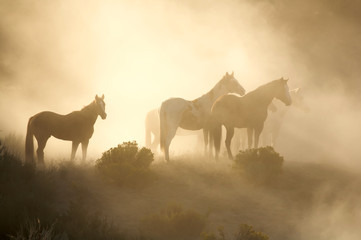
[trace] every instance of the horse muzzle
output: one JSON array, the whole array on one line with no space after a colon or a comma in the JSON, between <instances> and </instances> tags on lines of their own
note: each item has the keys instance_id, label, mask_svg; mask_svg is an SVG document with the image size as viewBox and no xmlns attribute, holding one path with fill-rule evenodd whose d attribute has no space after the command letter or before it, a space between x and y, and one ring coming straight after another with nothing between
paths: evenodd
<instances>
[{"instance_id":1,"label":"horse muzzle","mask_svg":"<svg viewBox=\"0 0 361 240\"><path fill-rule=\"evenodd\" d=\"M103 120L105 120L107 116L107 115L108 114L104 113L100 115Z\"/></svg>"}]
</instances>

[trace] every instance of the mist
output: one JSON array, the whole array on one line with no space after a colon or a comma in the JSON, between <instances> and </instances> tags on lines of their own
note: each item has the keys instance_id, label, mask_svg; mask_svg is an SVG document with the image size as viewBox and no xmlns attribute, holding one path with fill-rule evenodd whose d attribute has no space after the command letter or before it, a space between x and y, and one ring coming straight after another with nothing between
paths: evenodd
<instances>
[{"instance_id":1,"label":"mist","mask_svg":"<svg viewBox=\"0 0 361 240\"><path fill-rule=\"evenodd\" d=\"M107 120L98 119L88 149L90 158L98 159L104 151L123 142L136 140L141 147L145 145L144 122L147 112L160 106L163 101L171 97L181 97L190 101L209 91L222 77L225 73L234 71L235 77L248 92L269 81L283 77L288 78L290 89L301 88L310 111L305 113L291 106L285 118L276 150L285 157L286 167L305 177L294 180L291 173L288 178L290 184L299 180L309 180L304 187L308 191L316 190L307 212L299 219L289 213L282 212L284 207L292 208L294 203L278 201L277 191L260 189L248 189L246 184L229 187L217 195L195 172L199 171L206 176L213 170L230 182L234 180L224 163L212 163L208 170L204 160L196 161L194 156L186 164L186 174L190 174L189 182L201 182L192 186L188 195L194 197L195 191L202 194L200 199L233 194L241 197L250 193L260 198L255 206L271 211L265 221L272 219L272 214L292 220L299 235L293 239L356 239L361 235L356 223L361 215L359 200L361 195L356 186L350 184L361 171L360 155L361 124L360 69L361 55L360 1L322 0L313 1L251 0L238 1L234 0L219 1L211 0L182 1L78 0L48 1L2 0L0 7L0 138L10 134L25 136L28 119L37 113L46 110L64 114L80 109L93 101L96 94L105 96ZM178 151L191 152L196 148L196 138L176 137L170 148L177 165L170 165L170 170L164 165L162 155L157 157L158 163L155 168L163 174L161 179L173 178L175 186L183 181L182 174L177 172L179 167L184 167L181 159L177 159ZM70 155L71 143L50 138L45 149L45 157L67 159ZM166 195L165 199L136 199L144 211L175 197L170 190L169 197L160 186L145 191L145 196L153 196L153 191L160 196ZM118 203L111 202L109 210L125 216L141 215L135 203L127 209L117 209ZM328 168L320 171L296 167L301 163L314 164L309 167L320 166ZM265 223L266 228L276 237L283 236L287 230L273 230L269 223ZM121 200L125 206L127 200L135 197L133 191L120 194L127 197ZM222 217L215 214L212 218L216 223L222 223ZM345 170L344 174L334 175L333 168ZM244 211L248 209L233 202L236 210ZM190 206L203 207L202 203L184 202ZM228 213L230 228L236 216ZM256 222L257 218L246 215L245 219ZM314 182L320 183L317 188L312 188ZM322 232L321 236L318 228L320 224ZM341 191L336 197L334 191ZM344 190L342 184L349 186Z\"/></svg>"},{"instance_id":2,"label":"mist","mask_svg":"<svg viewBox=\"0 0 361 240\"><path fill-rule=\"evenodd\" d=\"M160 106L161 102L171 97L181 97L191 100L209 91L226 72L234 71L236 77L247 91L276 78L287 77L291 88L301 87L305 93L305 98L311 109L311 113L289 121L290 129L286 134L300 144L312 149L321 144L323 149L331 145L331 149L346 147L346 152L356 156L354 145L359 137L359 94L360 86L358 82L361 32L358 26L360 19L357 13L358 2L324 1L295 2L273 1L185 1L181 3L174 1L80 1L45 2L37 1L2 1L1 12L0 86L1 98L0 107L3 114L0 123L2 134L13 132L24 136L28 118L38 112L48 110L64 114L80 109L92 101L96 94L105 94L108 116L106 121L98 120L89 150L92 155L97 156L104 150L121 142L131 140L144 144L144 118L147 111ZM50 147L68 143L50 140Z\"/></svg>"}]
</instances>

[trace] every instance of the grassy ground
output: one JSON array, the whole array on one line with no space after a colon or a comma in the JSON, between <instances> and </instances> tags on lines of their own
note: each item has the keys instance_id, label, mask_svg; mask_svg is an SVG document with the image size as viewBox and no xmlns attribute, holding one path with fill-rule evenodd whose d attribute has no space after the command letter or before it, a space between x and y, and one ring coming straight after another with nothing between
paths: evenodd
<instances>
[{"instance_id":1,"label":"grassy ground","mask_svg":"<svg viewBox=\"0 0 361 240\"><path fill-rule=\"evenodd\" d=\"M361 213L361 178L357 174L326 165L298 162L290 162L285 159L282 174L263 183L256 183L242 174L231 161L224 159L217 162L199 156L185 155L176 157L168 164L157 158L149 168L154 174L155 178L141 186L121 186L110 183L100 176L93 165L72 163L66 161L38 169L24 166L14 156L2 154L0 165L0 216L0 238L21 236L21 228L38 228L52 232L50 239L83 239L149 239L152 234L144 224L157 214L161 217L168 205L180 206L186 219L179 231L190 228L197 220L201 229L194 230L213 234L222 225L227 239L239 239L234 236L241 223L245 223L266 234L272 239L292 239L296 240L311 239L357 239L361 232L359 228ZM190 237L185 239L203 239L200 235ZM163 226L172 227L173 222ZM169 215L166 221L171 221Z\"/></svg>"}]
</instances>

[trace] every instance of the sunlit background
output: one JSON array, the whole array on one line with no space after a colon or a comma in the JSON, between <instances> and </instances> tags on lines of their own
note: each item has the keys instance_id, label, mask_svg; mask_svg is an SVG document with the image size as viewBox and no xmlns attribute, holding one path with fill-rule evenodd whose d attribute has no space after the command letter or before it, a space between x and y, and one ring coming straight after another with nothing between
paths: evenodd
<instances>
[{"instance_id":1,"label":"sunlit background","mask_svg":"<svg viewBox=\"0 0 361 240\"><path fill-rule=\"evenodd\" d=\"M108 118L104 121L99 118L95 125L95 131L89 146L89 155L96 159L109 148L125 141L136 140L142 147L145 143L144 136L144 122L147 111L160 106L161 102L171 97L180 97L190 100L194 99L209 91L222 77L225 73L234 71L235 76L248 92L260 85L281 77L289 78L290 89L298 87L304 89L304 97L311 110L306 114L296 109L290 110L281 133L279 151L290 159L302 159L302 154L307 152L314 159L303 159L313 161L334 160L346 165L359 166L361 131L360 90L361 34L359 10L361 6L358 1L285 1L281 0L247 1L165 0L143 1L100 0L24 1L2 0L0 7L0 136L12 133L25 136L27 121L34 114L46 110L64 114L80 109L91 102L97 94L104 94ZM45 150L46 156L59 157L69 157L71 143L51 138Z\"/></svg>"}]
</instances>

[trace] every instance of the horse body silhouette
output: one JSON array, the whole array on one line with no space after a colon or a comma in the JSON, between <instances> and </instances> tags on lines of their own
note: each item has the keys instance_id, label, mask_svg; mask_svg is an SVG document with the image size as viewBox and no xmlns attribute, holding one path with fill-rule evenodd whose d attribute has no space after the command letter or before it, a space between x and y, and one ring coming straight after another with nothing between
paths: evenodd
<instances>
[{"instance_id":1,"label":"horse body silhouette","mask_svg":"<svg viewBox=\"0 0 361 240\"><path fill-rule=\"evenodd\" d=\"M276 98L288 105L290 105L292 101L289 92L287 81L282 78L270 82L259 87L255 90L241 97L229 94L222 96L218 99L216 101L212 107L211 114L212 126L211 139L214 143L216 160L218 159L222 129L222 125L224 125L226 129L226 138L225 143L227 150L228 156L231 160L233 157L231 151L230 146L234 133L234 128L247 128L248 140L248 147L251 148L253 143L253 133L255 138L254 147L258 148L259 137L263 129L264 123L267 117L267 109L273 99Z\"/></svg>"},{"instance_id":2,"label":"horse body silhouette","mask_svg":"<svg viewBox=\"0 0 361 240\"><path fill-rule=\"evenodd\" d=\"M276 146L280 131L288 111L292 109L280 105L275 102L273 104L277 110L269 114L265 122L264 129L262 133L262 142L264 146L269 145L275 148ZM298 109L305 113L311 111L303 99L302 91L300 88L296 88L289 91L292 101L292 105L291 103L292 108Z\"/></svg>"},{"instance_id":3,"label":"horse body silhouette","mask_svg":"<svg viewBox=\"0 0 361 240\"><path fill-rule=\"evenodd\" d=\"M230 74L227 73L209 92L198 98L192 101L190 101L180 98L172 98L165 101L161 104L160 111L160 144L161 148L164 152L166 161L169 161L169 146L176 133L178 127L189 130L198 130L203 129L205 151L208 144L209 123L209 119L211 112L211 108L215 100L222 95L229 93L236 93L244 96L245 90L234 77L234 73Z\"/></svg>"},{"instance_id":4,"label":"horse body silhouette","mask_svg":"<svg viewBox=\"0 0 361 240\"><path fill-rule=\"evenodd\" d=\"M160 143L160 126L159 109L152 109L146 114L145 123L145 139L146 147L149 148L155 153ZM186 136L195 135L200 136L201 132L202 131L193 131L187 130L180 128L178 128L175 135L178 136ZM152 138L152 134L153 136L153 141Z\"/></svg>"},{"instance_id":5,"label":"horse body silhouette","mask_svg":"<svg viewBox=\"0 0 361 240\"><path fill-rule=\"evenodd\" d=\"M80 110L72 112L66 115L62 115L52 112L47 111L41 112L31 117L28 122L25 147L25 161L29 163L34 163L34 148L33 137L35 137L38 143L37 154L39 164L40 163L44 163L44 149L48 139L52 136L59 139L72 141L71 161L75 158L76 151L80 143L82 144L82 151L83 155L81 159L86 160L87 149L89 141L94 131L94 125L99 114L102 119L106 119L104 96L100 97L96 95L95 100L91 103Z\"/></svg>"},{"instance_id":6,"label":"horse body silhouette","mask_svg":"<svg viewBox=\"0 0 361 240\"><path fill-rule=\"evenodd\" d=\"M291 108L283 106L275 100L272 101L268 108L268 114L267 118L264 123L264 127L260 137L260 145L265 146L269 146L276 147L278 136L279 138L280 131L288 111L292 108L298 109L305 113L309 112L310 110L308 106L303 99L303 95L300 88L296 88L289 91L292 101ZM247 136L246 129L235 129L234 137L232 141L232 150L237 152L246 148L246 144L245 144Z\"/></svg>"}]
</instances>

